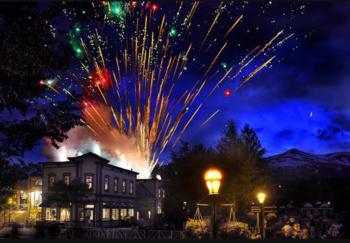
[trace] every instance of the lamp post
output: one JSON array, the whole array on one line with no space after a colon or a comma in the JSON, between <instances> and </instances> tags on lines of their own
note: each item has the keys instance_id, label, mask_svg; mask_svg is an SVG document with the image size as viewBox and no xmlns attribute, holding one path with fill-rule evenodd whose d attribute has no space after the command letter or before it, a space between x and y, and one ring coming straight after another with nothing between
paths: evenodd
<instances>
[{"instance_id":1,"label":"lamp post","mask_svg":"<svg viewBox=\"0 0 350 243\"><path fill-rule=\"evenodd\" d=\"M265 225L264 220L265 222L264 215L265 217L264 208L264 204L266 196L266 194L262 192L260 192L257 194L257 198L260 206L260 225L259 230L261 237L261 239L265 239L266 238L265 233Z\"/></svg>"},{"instance_id":2,"label":"lamp post","mask_svg":"<svg viewBox=\"0 0 350 243\"><path fill-rule=\"evenodd\" d=\"M221 172L218 169L212 168L206 171L204 175L204 179L209 192L209 197L210 195L213 200L212 207L212 228L213 238L216 239L217 232L216 221L216 197L219 193L219 191L221 183L222 176Z\"/></svg>"},{"instance_id":3,"label":"lamp post","mask_svg":"<svg viewBox=\"0 0 350 243\"><path fill-rule=\"evenodd\" d=\"M8 222L8 226L10 226L11 218L11 207L14 203L14 202L12 197L9 197L7 201L7 203L9 207Z\"/></svg>"}]
</instances>

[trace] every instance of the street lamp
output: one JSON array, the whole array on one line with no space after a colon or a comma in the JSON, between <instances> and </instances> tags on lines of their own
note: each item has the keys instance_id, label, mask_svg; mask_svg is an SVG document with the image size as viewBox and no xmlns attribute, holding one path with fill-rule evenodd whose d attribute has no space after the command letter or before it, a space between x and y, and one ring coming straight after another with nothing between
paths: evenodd
<instances>
[{"instance_id":1,"label":"street lamp","mask_svg":"<svg viewBox=\"0 0 350 243\"><path fill-rule=\"evenodd\" d=\"M218 169L212 168L206 171L204 175L204 179L206 183L209 193L213 200L212 207L212 226L213 238L216 239L217 232L216 225L216 196L217 194L218 196L222 178L222 174Z\"/></svg>"},{"instance_id":2,"label":"street lamp","mask_svg":"<svg viewBox=\"0 0 350 243\"><path fill-rule=\"evenodd\" d=\"M206 182L207 187L209 192L209 195L218 194L219 194L219 191L221 183L222 175L220 171L216 169L208 169L205 173L204 178Z\"/></svg>"},{"instance_id":3,"label":"street lamp","mask_svg":"<svg viewBox=\"0 0 350 243\"><path fill-rule=\"evenodd\" d=\"M264 215L264 204L266 196L266 194L262 192L260 192L257 194L257 198L260 205L260 231L261 239L265 239L265 225L264 220L265 222Z\"/></svg>"},{"instance_id":4,"label":"street lamp","mask_svg":"<svg viewBox=\"0 0 350 243\"><path fill-rule=\"evenodd\" d=\"M9 197L7 201L7 203L9 207L8 221L8 225L10 226L11 218L11 206L15 203L12 197Z\"/></svg>"}]
</instances>

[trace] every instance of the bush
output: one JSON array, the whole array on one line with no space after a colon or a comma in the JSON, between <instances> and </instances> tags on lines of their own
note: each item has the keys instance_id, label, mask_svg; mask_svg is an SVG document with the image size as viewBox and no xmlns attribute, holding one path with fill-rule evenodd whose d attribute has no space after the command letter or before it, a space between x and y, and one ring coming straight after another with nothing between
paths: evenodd
<instances>
[{"instance_id":1,"label":"bush","mask_svg":"<svg viewBox=\"0 0 350 243\"><path fill-rule=\"evenodd\" d=\"M210 225L211 225L209 220L188 219L186 222L185 227L185 229L186 237L192 239L200 239L209 238L210 234Z\"/></svg>"},{"instance_id":2,"label":"bush","mask_svg":"<svg viewBox=\"0 0 350 243\"><path fill-rule=\"evenodd\" d=\"M250 232L249 234L248 224L246 224L242 222L229 222L222 224L219 228L219 234L220 238L225 239L248 239Z\"/></svg>"}]
</instances>

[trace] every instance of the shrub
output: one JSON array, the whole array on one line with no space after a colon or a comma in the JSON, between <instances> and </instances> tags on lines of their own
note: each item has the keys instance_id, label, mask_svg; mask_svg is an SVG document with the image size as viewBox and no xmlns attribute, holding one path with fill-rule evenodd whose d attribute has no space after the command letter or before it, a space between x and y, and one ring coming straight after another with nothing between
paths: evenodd
<instances>
[{"instance_id":1,"label":"shrub","mask_svg":"<svg viewBox=\"0 0 350 243\"><path fill-rule=\"evenodd\" d=\"M185 231L187 239L188 238L194 239L198 239L209 238L210 232L210 225L211 225L209 220L201 219L203 220L193 219L188 219L186 222L185 227Z\"/></svg>"},{"instance_id":2,"label":"shrub","mask_svg":"<svg viewBox=\"0 0 350 243\"><path fill-rule=\"evenodd\" d=\"M241 222L226 222L228 223L223 223L219 228L219 234L220 238L225 239L248 239L250 232L249 234L248 224Z\"/></svg>"}]
</instances>

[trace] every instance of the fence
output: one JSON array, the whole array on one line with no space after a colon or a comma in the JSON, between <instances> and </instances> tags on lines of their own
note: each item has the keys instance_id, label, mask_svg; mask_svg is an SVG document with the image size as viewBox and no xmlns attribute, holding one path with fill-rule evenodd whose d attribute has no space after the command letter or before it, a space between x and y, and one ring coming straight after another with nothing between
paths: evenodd
<instances>
[{"instance_id":1,"label":"fence","mask_svg":"<svg viewBox=\"0 0 350 243\"><path fill-rule=\"evenodd\" d=\"M110 228L87 228L82 238L87 239L98 239L96 240L105 239L158 239L165 240L180 239L184 239L185 235L183 231L167 230L148 230L132 229ZM73 233L73 232L68 230L59 238L74 238Z\"/></svg>"}]
</instances>

